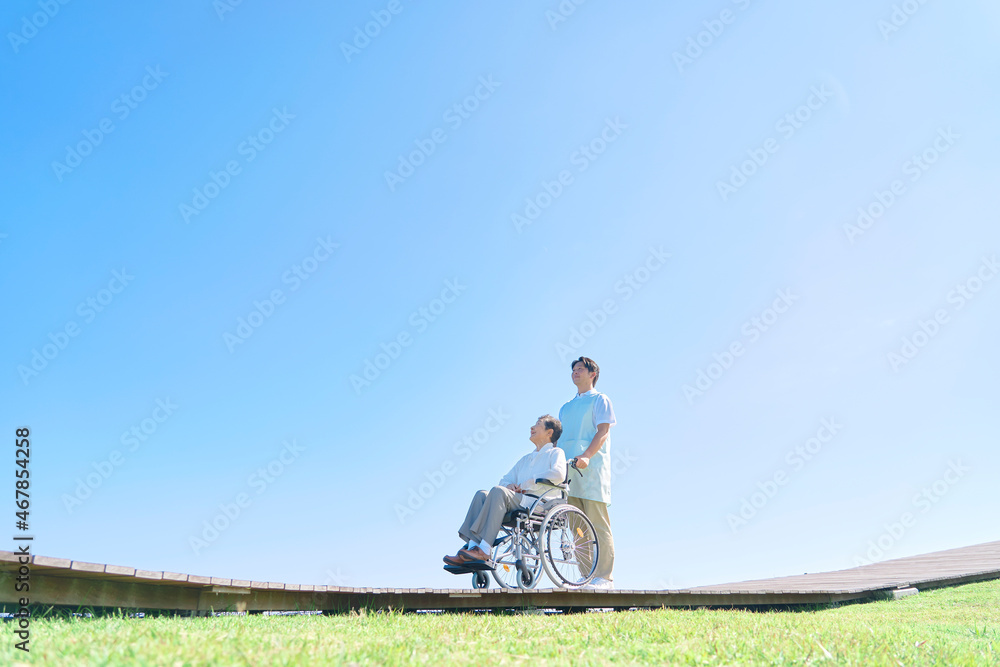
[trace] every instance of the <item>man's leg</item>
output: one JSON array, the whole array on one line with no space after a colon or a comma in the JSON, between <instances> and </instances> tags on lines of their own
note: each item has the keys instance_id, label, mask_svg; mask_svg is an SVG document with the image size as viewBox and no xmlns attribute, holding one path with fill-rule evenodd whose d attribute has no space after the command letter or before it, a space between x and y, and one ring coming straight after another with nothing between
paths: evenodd
<instances>
[{"instance_id":1,"label":"man's leg","mask_svg":"<svg viewBox=\"0 0 1000 667\"><path fill-rule=\"evenodd\" d=\"M569 496L568 501L573 505L584 512L593 525L597 536L599 551L598 564L594 576L603 578L612 581L614 561L614 543L609 521L608 505L601 502ZM580 563L589 569L590 561L586 563Z\"/></svg>"},{"instance_id":2,"label":"man's leg","mask_svg":"<svg viewBox=\"0 0 1000 667\"><path fill-rule=\"evenodd\" d=\"M488 493L484 490L478 490L469 506L466 518L458 532L461 539L468 543L474 539L470 531L470 527L474 524L481 513Z\"/></svg>"},{"instance_id":3,"label":"man's leg","mask_svg":"<svg viewBox=\"0 0 1000 667\"><path fill-rule=\"evenodd\" d=\"M477 518L469 527L468 531L472 538L487 542L492 550L492 545L499 533L503 519L507 512L520 504L521 495L505 487L495 486L486 495L482 508Z\"/></svg>"}]
</instances>

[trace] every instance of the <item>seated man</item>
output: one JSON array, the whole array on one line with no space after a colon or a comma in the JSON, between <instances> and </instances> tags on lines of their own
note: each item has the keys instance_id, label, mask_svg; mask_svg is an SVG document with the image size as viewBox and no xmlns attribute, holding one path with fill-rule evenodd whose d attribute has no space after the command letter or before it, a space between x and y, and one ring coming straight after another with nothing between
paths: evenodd
<instances>
[{"instance_id":1,"label":"seated man","mask_svg":"<svg viewBox=\"0 0 1000 667\"><path fill-rule=\"evenodd\" d=\"M528 508L534 499L523 495L529 493L539 496L550 490L548 486L537 484L536 479L545 479L560 485L566 477L566 460L563 450L555 446L562 432L561 421L550 415L543 415L530 430L530 439L536 450L521 458L490 492L479 490L474 497L458 534L467 544L454 556L445 556L444 561L449 565L463 565L474 562L490 564L493 544L500 530L503 519L508 511L520 507Z\"/></svg>"}]
</instances>

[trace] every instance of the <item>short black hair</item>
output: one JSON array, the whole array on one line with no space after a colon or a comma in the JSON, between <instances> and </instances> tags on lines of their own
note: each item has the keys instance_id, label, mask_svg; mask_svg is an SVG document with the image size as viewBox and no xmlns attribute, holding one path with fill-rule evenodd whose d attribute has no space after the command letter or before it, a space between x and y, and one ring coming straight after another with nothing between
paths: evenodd
<instances>
[{"instance_id":1,"label":"short black hair","mask_svg":"<svg viewBox=\"0 0 1000 667\"><path fill-rule=\"evenodd\" d=\"M589 358L581 356L576 360L571 363L571 371L577 363L583 363L585 367L590 372L596 373L593 383L595 387L599 377L600 370L598 364L593 360Z\"/></svg>"},{"instance_id":2,"label":"short black hair","mask_svg":"<svg viewBox=\"0 0 1000 667\"><path fill-rule=\"evenodd\" d=\"M562 433L562 426L559 419L548 414L542 416L538 419L543 420L544 428L553 430L553 434L550 441L554 445L556 444Z\"/></svg>"}]
</instances>

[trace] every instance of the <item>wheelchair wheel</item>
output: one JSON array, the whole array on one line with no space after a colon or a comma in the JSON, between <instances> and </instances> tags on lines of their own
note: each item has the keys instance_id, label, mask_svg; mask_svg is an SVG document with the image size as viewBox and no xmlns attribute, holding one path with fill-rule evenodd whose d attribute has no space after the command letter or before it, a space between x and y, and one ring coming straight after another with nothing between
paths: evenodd
<instances>
[{"instance_id":1,"label":"wheelchair wheel","mask_svg":"<svg viewBox=\"0 0 1000 667\"><path fill-rule=\"evenodd\" d=\"M531 589L537 584L542 567L541 560L531 537L522 533L517 539L520 541L521 557L519 563L515 547L515 538L512 532L504 537L503 541L496 545L494 549L493 558L495 565L493 572L494 579L501 588L512 589L520 588L525 589Z\"/></svg>"},{"instance_id":2,"label":"wheelchair wheel","mask_svg":"<svg viewBox=\"0 0 1000 667\"><path fill-rule=\"evenodd\" d=\"M473 573L473 588L478 589L487 589L489 586L489 576L487 572L481 570Z\"/></svg>"},{"instance_id":3,"label":"wheelchair wheel","mask_svg":"<svg viewBox=\"0 0 1000 667\"><path fill-rule=\"evenodd\" d=\"M578 588L589 583L593 578L597 567L599 552L596 532L591 522L582 511L570 504L560 504L547 513L539 530L538 540L542 553L542 562L547 574L554 584L562 588Z\"/></svg>"}]
</instances>

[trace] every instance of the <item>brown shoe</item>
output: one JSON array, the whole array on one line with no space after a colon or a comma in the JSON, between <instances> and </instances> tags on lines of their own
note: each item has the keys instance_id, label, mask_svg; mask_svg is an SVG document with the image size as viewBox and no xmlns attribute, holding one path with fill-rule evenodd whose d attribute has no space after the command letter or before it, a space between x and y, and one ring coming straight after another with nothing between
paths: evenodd
<instances>
[{"instance_id":1,"label":"brown shoe","mask_svg":"<svg viewBox=\"0 0 1000 667\"><path fill-rule=\"evenodd\" d=\"M460 552L454 556L450 555L444 555L443 560L446 564L453 565L458 565L462 563L460 559Z\"/></svg>"},{"instance_id":2,"label":"brown shoe","mask_svg":"<svg viewBox=\"0 0 1000 667\"><path fill-rule=\"evenodd\" d=\"M457 555L457 558L462 560L454 564L462 564L470 562L491 562L491 556L483 551L479 546L477 546L471 549L464 548L460 550Z\"/></svg>"}]
</instances>

